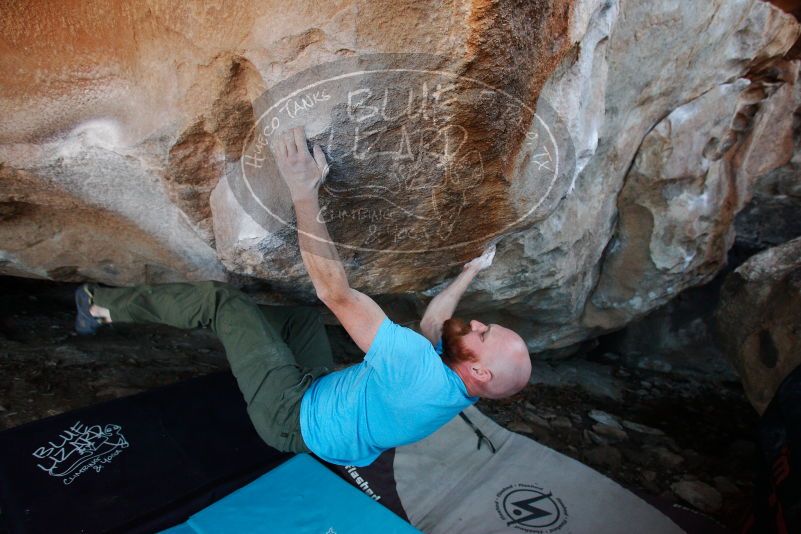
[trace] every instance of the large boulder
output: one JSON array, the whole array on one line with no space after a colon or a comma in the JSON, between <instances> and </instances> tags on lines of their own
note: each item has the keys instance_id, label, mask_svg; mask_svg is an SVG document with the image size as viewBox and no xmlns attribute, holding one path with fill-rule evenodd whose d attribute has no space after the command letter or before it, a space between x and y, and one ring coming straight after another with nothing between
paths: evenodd
<instances>
[{"instance_id":1,"label":"large boulder","mask_svg":"<svg viewBox=\"0 0 801 534\"><path fill-rule=\"evenodd\" d=\"M777 80L774 86L779 91L794 91L792 98L786 101L789 106L782 121L792 121L790 146L784 134L776 139L776 145L783 153L790 147L790 157L786 163L777 167L759 178L753 188L753 197L746 207L739 213L735 221L738 247L747 252L754 253L783 243L801 235L801 84L791 78L799 74L789 69L794 63L779 63L773 73ZM789 79L791 83L787 84L783 83L784 79ZM782 133L789 131L782 127Z\"/></svg>"},{"instance_id":2,"label":"large boulder","mask_svg":"<svg viewBox=\"0 0 801 534\"><path fill-rule=\"evenodd\" d=\"M422 306L433 288L454 276L459 264L497 240L496 264L482 275L464 301L464 311L519 329L534 351L565 350L595 335L622 327L691 286L706 282L721 268L733 238L733 219L746 203L758 178L787 164L792 155L792 110L797 109L798 61L782 59L801 33L795 18L760 0L712 0L700 3L593 0L475 3L453 1L430 10L415 2L298 3L293 10L241 0L213 8L199 2L172 3L155 0L115 4L91 1L53 8L41 3L3 5L0 109L0 273L64 280L91 279L113 284L193 279L263 280L265 296L311 299L313 293L299 257L286 193L266 151L276 116L281 128L301 124L326 150L333 167L323 195L331 231L355 286L371 294L404 298L411 309ZM405 96L419 112L405 114Z\"/></svg>"},{"instance_id":3,"label":"large boulder","mask_svg":"<svg viewBox=\"0 0 801 534\"><path fill-rule=\"evenodd\" d=\"M750 401L760 413L764 411L784 378L801 363L801 238L797 238L782 245L768 249L752 257L728 276L722 288L720 306L716 314L723 346L740 376Z\"/></svg>"},{"instance_id":4,"label":"large boulder","mask_svg":"<svg viewBox=\"0 0 801 534\"><path fill-rule=\"evenodd\" d=\"M645 354L663 359L675 368L723 380L737 380L734 370L723 355L723 347L716 333L715 313L718 309L721 287L726 276L754 254L801 236L801 126L801 85L794 79L798 74L791 63L779 61L763 72L761 80L767 90L784 92L785 98L771 100L769 106L781 102L784 109L777 109L772 113L778 124L784 123L775 139L775 149L764 151L763 156L789 158L784 164L758 177L753 185L751 199L735 218L735 244L729 251L726 265L711 282L682 291L678 296L642 319L633 321L620 331L603 339L604 347L636 360ZM784 136L788 133L792 134L791 141ZM792 128L786 126L792 120Z\"/></svg>"},{"instance_id":5,"label":"large boulder","mask_svg":"<svg viewBox=\"0 0 801 534\"><path fill-rule=\"evenodd\" d=\"M709 281L726 262L726 252L734 240L733 218L749 199L751 186L765 173L787 162L792 155L793 110L797 108L798 62L771 59L790 23L794 41L798 25L764 3L684 3L662 7L660 3L605 3L592 15L577 58L548 82L543 94L570 127L577 156L575 189L549 217L503 241L499 254L503 264L486 275L482 293L475 296L474 305L490 311L494 299L505 299L508 304L490 315L527 333L534 350L567 348L584 339L619 328L671 299L686 288ZM697 36L706 42L702 47L687 36ZM589 77L599 83L581 83Z\"/></svg>"}]
</instances>

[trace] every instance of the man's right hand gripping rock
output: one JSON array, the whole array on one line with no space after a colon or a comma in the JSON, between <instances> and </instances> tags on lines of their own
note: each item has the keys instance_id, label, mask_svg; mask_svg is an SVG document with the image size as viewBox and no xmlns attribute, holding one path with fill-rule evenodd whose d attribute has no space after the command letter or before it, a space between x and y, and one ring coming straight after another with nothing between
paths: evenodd
<instances>
[{"instance_id":1,"label":"man's right hand gripping rock","mask_svg":"<svg viewBox=\"0 0 801 534\"><path fill-rule=\"evenodd\" d=\"M309 153L303 126L290 129L278 134L272 145L274 157L280 173L289 188L293 202L315 196L329 169L325 155L320 146L315 144L313 148L313 156Z\"/></svg>"},{"instance_id":2,"label":"man's right hand gripping rock","mask_svg":"<svg viewBox=\"0 0 801 534\"><path fill-rule=\"evenodd\" d=\"M319 217L320 211L318 189L328 171L325 155L318 145L313 146L314 157L309 153L303 127L296 127L278 135L273 145L273 151L279 171L289 188L296 214L299 247L303 261L318 297L334 314L360 349L367 352L385 316L380 307L368 296L350 287L345 270L324 222Z\"/></svg>"}]
</instances>

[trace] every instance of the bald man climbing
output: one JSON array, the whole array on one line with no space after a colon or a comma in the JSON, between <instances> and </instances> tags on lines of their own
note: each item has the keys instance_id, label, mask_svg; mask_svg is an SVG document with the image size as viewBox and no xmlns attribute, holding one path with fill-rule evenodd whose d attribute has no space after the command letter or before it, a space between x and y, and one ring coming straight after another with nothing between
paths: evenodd
<instances>
[{"instance_id":1,"label":"bald man climbing","mask_svg":"<svg viewBox=\"0 0 801 534\"><path fill-rule=\"evenodd\" d=\"M102 288L88 284L76 289L77 316L76 331L92 334L101 324L112 321L165 323L182 328L205 326L213 329L221 340L257 432L270 445L283 451L310 452L334 464L362 466L370 464L385 450L424 439L481 397L500 398L516 393L528 383L532 367L526 345L518 335L505 327L451 318L457 304L473 277L491 263L494 249L466 264L457 279L431 301L419 325L423 335L392 322L370 297L350 287L344 268L324 224L319 219L318 189L328 169L322 148L315 145L311 156L303 128L295 128L279 135L271 147L280 173L289 188L297 218L298 237L302 258L319 299L334 313L357 346L366 353L363 362L334 372L329 344L318 316L308 309L258 306L233 287L215 282L152 285L129 288Z\"/></svg>"}]
</instances>

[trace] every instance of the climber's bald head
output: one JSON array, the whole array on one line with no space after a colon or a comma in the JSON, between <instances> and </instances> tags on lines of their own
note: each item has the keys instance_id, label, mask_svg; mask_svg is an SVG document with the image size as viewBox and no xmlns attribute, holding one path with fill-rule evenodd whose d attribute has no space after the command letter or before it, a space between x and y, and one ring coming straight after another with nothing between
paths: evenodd
<instances>
[{"instance_id":1,"label":"climber's bald head","mask_svg":"<svg viewBox=\"0 0 801 534\"><path fill-rule=\"evenodd\" d=\"M528 383L531 373L531 360L524 340L514 331L496 324L486 325L474 319L468 323L458 318L446 320L443 326L443 360L462 378L470 394L490 398L503 398L517 393Z\"/></svg>"}]
</instances>

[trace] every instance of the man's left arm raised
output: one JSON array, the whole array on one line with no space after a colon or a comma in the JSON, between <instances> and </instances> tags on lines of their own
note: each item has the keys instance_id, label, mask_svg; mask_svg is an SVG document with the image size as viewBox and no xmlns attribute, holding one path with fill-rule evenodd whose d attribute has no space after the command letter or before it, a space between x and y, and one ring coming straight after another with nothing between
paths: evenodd
<instances>
[{"instance_id":1,"label":"man's left arm raised","mask_svg":"<svg viewBox=\"0 0 801 534\"><path fill-rule=\"evenodd\" d=\"M443 290L432 299L428 305L420 322L420 329L422 333L435 347L441 338L444 322L452 317L462 296L476 275L491 265L495 254L495 246L492 245L486 249L482 255L465 264L461 273Z\"/></svg>"}]
</instances>

